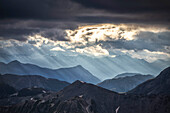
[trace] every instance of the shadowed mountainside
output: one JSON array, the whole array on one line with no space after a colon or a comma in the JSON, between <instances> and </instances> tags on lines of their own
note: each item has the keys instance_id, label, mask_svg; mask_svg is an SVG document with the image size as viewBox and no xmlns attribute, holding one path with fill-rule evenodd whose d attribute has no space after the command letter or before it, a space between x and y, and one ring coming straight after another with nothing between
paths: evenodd
<instances>
[{"instance_id":1,"label":"shadowed mountainside","mask_svg":"<svg viewBox=\"0 0 170 113\"><path fill-rule=\"evenodd\" d=\"M155 78L147 81L139 85L134 89L133 89L127 93L134 94L146 94L144 95L152 94L170 94L170 67L167 68L163 71Z\"/></svg>"},{"instance_id":2,"label":"shadowed mountainside","mask_svg":"<svg viewBox=\"0 0 170 113\"><path fill-rule=\"evenodd\" d=\"M150 95L146 96L136 95L126 95L122 94L122 95L119 94L102 88L94 85L80 82L81 81L77 81L72 84L68 86L61 91L57 93L52 93L44 95L42 94L27 99L23 102L12 106L7 107L0 107L0 112L3 113L38 113L36 112L43 113L65 113L63 112L72 113L115 113L117 108L119 108L118 113L169 113L170 109L169 107L170 103L170 96L168 95Z\"/></svg>"},{"instance_id":3,"label":"shadowed mountainside","mask_svg":"<svg viewBox=\"0 0 170 113\"><path fill-rule=\"evenodd\" d=\"M64 81L60 81L56 79L54 79L48 78L48 79L41 76L35 75L26 75L22 76L9 74L4 74L6 75L0 75L0 80L4 81L4 83L9 85L17 89L18 90L25 88L37 87L46 89L47 90L54 91L58 91L69 85L69 83Z\"/></svg>"},{"instance_id":4,"label":"shadowed mountainside","mask_svg":"<svg viewBox=\"0 0 170 113\"><path fill-rule=\"evenodd\" d=\"M8 85L9 84L0 83L0 100L2 98L6 98L10 95L14 93L16 93L16 89Z\"/></svg>"}]
</instances>

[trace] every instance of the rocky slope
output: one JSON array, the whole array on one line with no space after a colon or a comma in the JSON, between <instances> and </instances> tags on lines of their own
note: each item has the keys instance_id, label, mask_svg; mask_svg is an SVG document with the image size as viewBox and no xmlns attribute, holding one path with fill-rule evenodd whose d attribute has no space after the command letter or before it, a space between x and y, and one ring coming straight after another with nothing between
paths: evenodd
<instances>
[{"instance_id":1,"label":"rocky slope","mask_svg":"<svg viewBox=\"0 0 170 113\"><path fill-rule=\"evenodd\" d=\"M32 99L32 97L33 97L40 94L45 95L53 92L46 90L42 88L33 88L35 87L29 88L24 88L20 90L16 90L16 89L8 85L9 86L4 88L9 88L5 90L5 93L3 92L1 92L0 97L1 97L0 100L0 106L8 106L15 105L19 103L25 102L27 100ZM6 94L4 95L6 96L2 95L2 94ZM0 90L2 91L2 89Z\"/></svg>"},{"instance_id":2,"label":"rocky slope","mask_svg":"<svg viewBox=\"0 0 170 113\"><path fill-rule=\"evenodd\" d=\"M70 113L116 113L116 109L119 113L169 113L170 111L169 104L170 106L170 96L168 95L151 95L147 96L135 95L131 95L119 94L102 88L91 84L83 83L79 81L77 81L72 84L68 86L61 91L57 93L52 93L44 95L42 94L35 96L31 98L25 99L25 101L19 104L14 105L12 106L8 106L0 107L0 112L3 113L38 113Z\"/></svg>"},{"instance_id":3,"label":"rocky slope","mask_svg":"<svg viewBox=\"0 0 170 113\"><path fill-rule=\"evenodd\" d=\"M62 90L57 93L52 93L40 94L36 96L34 96L30 98L25 97L26 99L20 103L10 106L1 106L0 108L0 112L3 113L169 113L170 111L170 96L169 91L165 90L160 90L167 93L163 93L158 90L157 94L140 95L125 93L127 94L119 94L115 92L111 91L108 90L92 84L86 83L80 81L76 81ZM169 68L167 68L156 78L155 78L157 81L162 80L168 79L169 77ZM166 82L162 82L162 87L166 86L165 88L170 86ZM154 84L156 88L157 86L158 88L159 84ZM146 89L150 87L149 85Z\"/></svg>"},{"instance_id":4,"label":"rocky slope","mask_svg":"<svg viewBox=\"0 0 170 113\"><path fill-rule=\"evenodd\" d=\"M8 85L9 84L0 83L0 100L2 98L6 98L10 96L8 95L12 95L10 94L16 93L16 89Z\"/></svg>"}]
</instances>

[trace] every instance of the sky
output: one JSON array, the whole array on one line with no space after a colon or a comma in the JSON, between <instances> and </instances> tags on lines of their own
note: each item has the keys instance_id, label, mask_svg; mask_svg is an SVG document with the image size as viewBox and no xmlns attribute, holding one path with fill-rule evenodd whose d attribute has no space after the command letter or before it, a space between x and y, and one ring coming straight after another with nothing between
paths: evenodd
<instances>
[{"instance_id":1,"label":"sky","mask_svg":"<svg viewBox=\"0 0 170 113\"><path fill-rule=\"evenodd\" d=\"M16 0L0 0L0 61L7 63L13 60L18 60L25 63L32 63L43 67L54 68L69 67L77 65L82 65L93 74L101 79L112 77L123 72L131 72L148 73L152 74L156 69L161 70L170 64L170 2L169 0L90 0ZM121 61L122 56L127 61L121 62ZM141 68L139 70L135 67ZM153 69L146 69L150 67ZM128 66L131 64L130 69ZM124 64L124 67L120 66ZM117 64L113 63L117 62Z\"/></svg>"}]
</instances>

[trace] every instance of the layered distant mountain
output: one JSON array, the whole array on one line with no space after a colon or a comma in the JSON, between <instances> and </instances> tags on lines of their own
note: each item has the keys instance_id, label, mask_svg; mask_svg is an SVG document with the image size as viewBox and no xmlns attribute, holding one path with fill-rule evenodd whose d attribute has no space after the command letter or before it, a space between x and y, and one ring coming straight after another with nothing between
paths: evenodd
<instances>
[{"instance_id":1,"label":"layered distant mountain","mask_svg":"<svg viewBox=\"0 0 170 113\"><path fill-rule=\"evenodd\" d=\"M129 76L133 76L138 74L140 73L121 73L123 74L119 74L114 77L115 78L125 77Z\"/></svg>"},{"instance_id":2,"label":"layered distant mountain","mask_svg":"<svg viewBox=\"0 0 170 113\"><path fill-rule=\"evenodd\" d=\"M107 89L118 92L126 92L134 88L138 85L147 80L150 79L154 78L154 76L150 75L146 75L136 74L135 76L135 73L126 73L119 75L112 79L109 79L102 82L97 85Z\"/></svg>"},{"instance_id":3,"label":"layered distant mountain","mask_svg":"<svg viewBox=\"0 0 170 113\"><path fill-rule=\"evenodd\" d=\"M24 88L29 88L34 87L43 88L47 90L54 91L58 91L69 85L69 83L68 82L60 81L56 79L54 79L48 78L48 79L41 76L35 75L26 75L22 76L16 75L6 74L4 75L0 75L0 80L4 82L4 83L9 85L17 89L18 90L20 90Z\"/></svg>"},{"instance_id":4,"label":"layered distant mountain","mask_svg":"<svg viewBox=\"0 0 170 113\"><path fill-rule=\"evenodd\" d=\"M170 94L170 67L167 68L160 73L156 78L149 80L139 85L134 89L128 92L130 94L143 94L147 95L152 94Z\"/></svg>"},{"instance_id":5,"label":"layered distant mountain","mask_svg":"<svg viewBox=\"0 0 170 113\"><path fill-rule=\"evenodd\" d=\"M103 80L107 79L111 79L115 76L121 73L128 73L126 72L134 73L149 74L154 75L158 75L160 72L162 70L168 66L170 65L170 60L166 61L162 60L156 61L152 63L146 61L142 59L133 58L127 55L118 55L115 57L110 57L106 56L100 57L93 57L85 55L68 55L63 52L63 54L53 55L52 56L44 55L46 56L42 55L46 53L38 53L38 56L26 58L21 56L19 57L16 55L11 54L15 51L16 51L17 54L18 50L19 49L14 48L10 48L12 49L8 49L8 50L11 55L12 56L7 55L6 58L4 54L0 54L0 61L7 63L10 61L16 60L15 59L25 63L35 64L39 66L48 68L53 69L57 69L63 67L73 67L77 65L80 65L86 69L95 76L103 81ZM39 57L38 58L39 54L45 57Z\"/></svg>"},{"instance_id":6,"label":"layered distant mountain","mask_svg":"<svg viewBox=\"0 0 170 113\"><path fill-rule=\"evenodd\" d=\"M26 64L20 63L20 62L15 60L7 64L1 62L0 65L0 74L8 74L25 75L39 75L43 76L47 78L55 78L59 80L66 81L71 83L77 80L79 80L91 83L97 83L101 81L96 77L92 75L89 71L85 69L81 66L79 65L75 67L66 68L54 69L44 68L31 64Z\"/></svg>"}]
</instances>

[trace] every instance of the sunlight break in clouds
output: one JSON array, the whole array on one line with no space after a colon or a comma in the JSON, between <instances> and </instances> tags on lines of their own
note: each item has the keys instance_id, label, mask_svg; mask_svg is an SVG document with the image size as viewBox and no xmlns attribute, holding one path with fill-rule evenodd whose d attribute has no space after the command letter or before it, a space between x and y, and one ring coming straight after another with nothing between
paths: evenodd
<instances>
[{"instance_id":1,"label":"sunlight break in clouds","mask_svg":"<svg viewBox=\"0 0 170 113\"><path fill-rule=\"evenodd\" d=\"M167 59L170 57L169 53L164 52L160 50L161 51L152 51L145 49L135 50L135 47L141 46L137 44L133 44L133 48L128 50L128 46L132 46L127 44L127 48L123 48L123 43L125 47L126 42L131 42L136 43L132 41L141 39L146 37L140 37L139 39L138 35L142 32L150 32L154 34L166 32L169 32L168 29L163 28L149 27L143 27L132 25L128 25L120 24L122 25L108 24L99 24L97 25L81 26L74 30L65 30L66 34L65 37L68 41L53 40L51 39L41 35L41 33L38 33L34 35L30 36L28 36L27 41L23 42L12 40L3 41L0 47L21 46L24 44L27 44L32 45L39 49L46 48L46 52L48 49L51 53L54 52L59 52L57 51L64 52L70 54L81 54L85 55L98 57L103 56L115 57L115 56L123 54L128 55L134 58L143 59L147 61L152 62L158 59ZM148 39L144 39L147 40L155 39L155 37L151 35L149 35ZM119 46L115 45L114 41L118 41ZM121 44L120 41L124 41ZM166 48L168 47L170 46L166 46ZM108 45L107 47L105 46Z\"/></svg>"},{"instance_id":2,"label":"sunlight break in clouds","mask_svg":"<svg viewBox=\"0 0 170 113\"><path fill-rule=\"evenodd\" d=\"M50 51L65 51L65 50L59 47L55 47L55 48L50 49Z\"/></svg>"},{"instance_id":3,"label":"sunlight break in clouds","mask_svg":"<svg viewBox=\"0 0 170 113\"><path fill-rule=\"evenodd\" d=\"M130 40L134 40L136 36L139 33L143 31L151 32L156 33L161 32L168 31L167 29L163 28L147 27L143 27L132 25L126 25L122 24L118 25L112 24L97 24L99 25L95 25L81 26L74 30L65 30L67 34L67 38L72 42L76 42L75 43L81 42L82 44L91 43L91 42L94 43L100 41L116 40L121 39Z\"/></svg>"},{"instance_id":4,"label":"sunlight break in clouds","mask_svg":"<svg viewBox=\"0 0 170 113\"><path fill-rule=\"evenodd\" d=\"M88 55L101 56L109 56L109 52L107 50L102 48L101 46L97 45L96 46L86 47L82 49L78 48L75 49L75 51L83 54L83 53Z\"/></svg>"},{"instance_id":5,"label":"sunlight break in clouds","mask_svg":"<svg viewBox=\"0 0 170 113\"><path fill-rule=\"evenodd\" d=\"M32 44L37 47L39 47L43 45L44 44L48 44L50 40L51 42L53 41L48 39L48 38L43 37L40 35L33 35L35 36L30 36L28 37L28 41L27 42Z\"/></svg>"},{"instance_id":6,"label":"sunlight break in clouds","mask_svg":"<svg viewBox=\"0 0 170 113\"><path fill-rule=\"evenodd\" d=\"M129 40L133 40L135 35L137 34L137 31L133 29L129 30L127 30L127 27L123 25L106 24L98 24L100 25L83 26L82 26L75 30L66 30L67 35L68 39L72 41L73 42L80 42L84 44L89 43L87 42L92 42L94 43L100 41L115 40L122 39Z\"/></svg>"}]
</instances>

